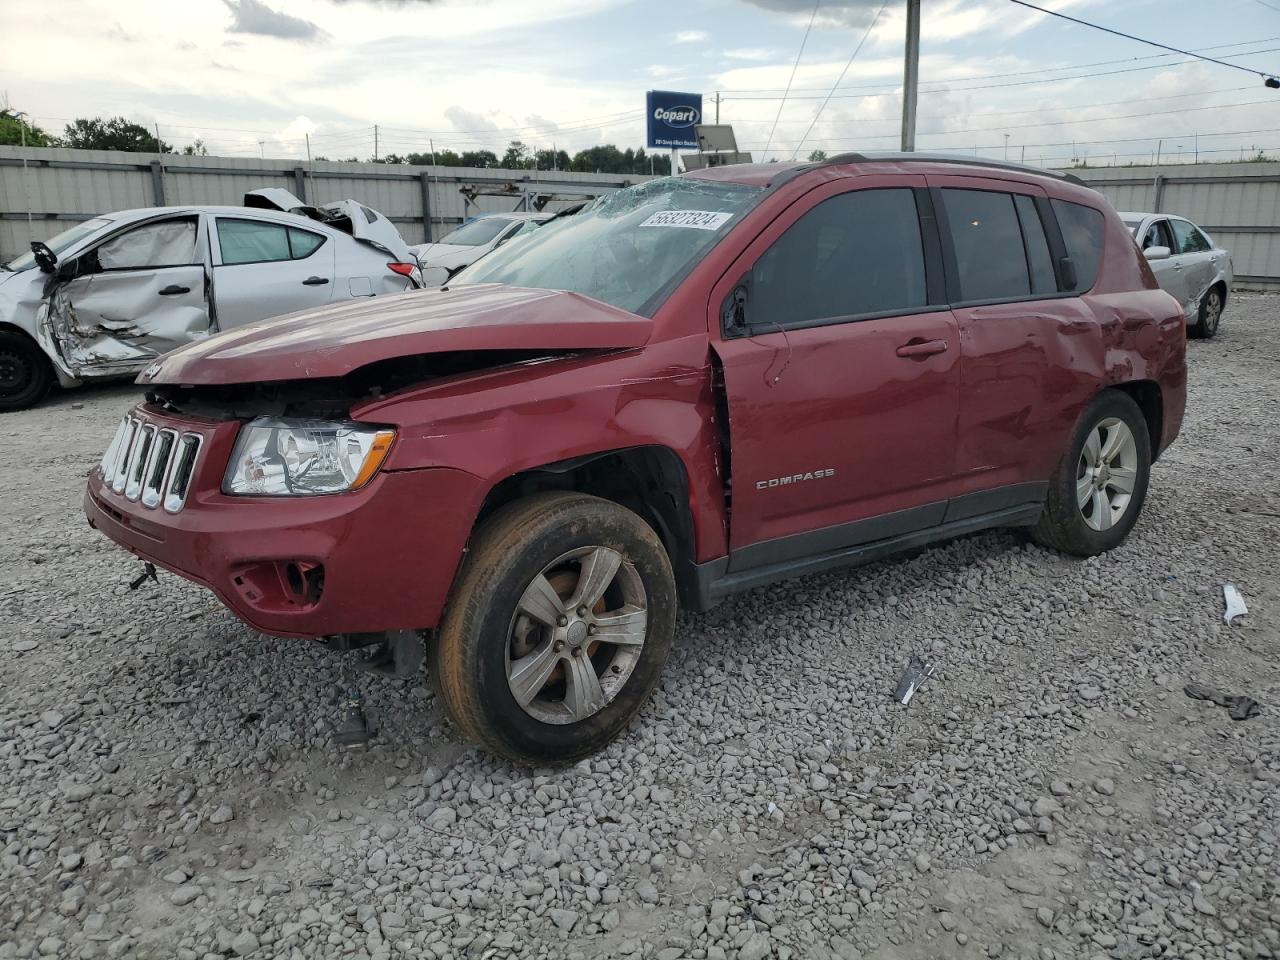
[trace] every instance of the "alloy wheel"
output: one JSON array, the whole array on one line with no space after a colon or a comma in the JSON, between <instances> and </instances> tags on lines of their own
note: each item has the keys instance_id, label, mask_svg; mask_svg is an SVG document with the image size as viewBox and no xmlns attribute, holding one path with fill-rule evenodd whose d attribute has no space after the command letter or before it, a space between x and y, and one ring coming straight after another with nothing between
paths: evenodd
<instances>
[{"instance_id":1,"label":"alloy wheel","mask_svg":"<svg viewBox=\"0 0 1280 960\"><path fill-rule=\"evenodd\" d=\"M647 635L647 596L636 566L616 550L602 546L587 546L566 553L547 565L527 586L518 603L506 639L506 669L510 690L518 705L533 718L549 724L574 724L599 712L621 692L638 661Z\"/></svg>"},{"instance_id":2,"label":"alloy wheel","mask_svg":"<svg viewBox=\"0 0 1280 960\"><path fill-rule=\"evenodd\" d=\"M1206 295L1203 324L1206 334L1211 335L1216 331L1219 324L1222 310L1222 300L1221 295L1216 288L1210 290Z\"/></svg>"},{"instance_id":3,"label":"alloy wheel","mask_svg":"<svg viewBox=\"0 0 1280 960\"><path fill-rule=\"evenodd\" d=\"M1077 504L1086 523L1091 529L1101 532L1108 530L1122 518L1129 507L1138 477L1138 453L1136 441L1128 425L1118 418L1110 417L1099 422L1089 434L1082 449L1077 469Z\"/></svg>"}]
</instances>

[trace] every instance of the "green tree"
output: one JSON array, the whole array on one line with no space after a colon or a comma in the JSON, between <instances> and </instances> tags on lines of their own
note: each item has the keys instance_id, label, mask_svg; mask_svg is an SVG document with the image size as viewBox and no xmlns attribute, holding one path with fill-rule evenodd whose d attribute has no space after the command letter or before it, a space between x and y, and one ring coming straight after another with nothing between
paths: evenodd
<instances>
[{"instance_id":1,"label":"green tree","mask_svg":"<svg viewBox=\"0 0 1280 960\"><path fill-rule=\"evenodd\" d=\"M460 166L468 167L491 168L499 166L499 160L494 152L487 150L480 150L476 151L464 151L460 157Z\"/></svg>"},{"instance_id":2,"label":"green tree","mask_svg":"<svg viewBox=\"0 0 1280 960\"><path fill-rule=\"evenodd\" d=\"M821 149L814 149L808 156L808 162L821 162L827 160L828 156L826 151Z\"/></svg>"},{"instance_id":3,"label":"green tree","mask_svg":"<svg viewBox=\"0 0 1280 960\"><path fill-rule=\"evenodd\" d=\"M566 151L560 150L543 149L535 152L535 167L540 170L568 170L572 160Z\"/></svg>"},{"instance_id":4,"label":"green tree","mask_svg":"<svg viewBox=\"0 0 1280 960\"><path fill-rule=\"evenodd\" d=\"M147 127L129 121L121 116L107 119L99 118L79 118L65 127L64 142L66 146L84 149L117 150L134 152L173 153L172 147L155 136Z\"/></svg>"},{"instance_id":5,"label":"green tree","mask_svg":"<svg viewBox=\"0 0 1280 960\"><path fill-rule=\"evenodd\" d=\"M27 146L44 147L57 146L57 141L40 128L29 123L25 123L14 110L0 110L0 145L21 145L25 142Z\"/></svg>"},{"instance_id":6,"label":"green tree","mask_svg":"<svg viewBox=\"0 0 1280 960\"><path fill-rule=\"evenodd\" d=\"M519 140L515 140L510 142L506 151L499 165L504 168L513 169L527 168L532 158L529 147Z\"/></svg>"},{"instance_id":7,"label":"green tree","mask_svg":"<svg viewBox=\"0 0 1280 960\"><path fill-rule=\"evenodd\" d=\"M189 156L208 156L208 150L204 142L201 138L197 138L192 143L185 146L181 151L182 155Z\"/></svg>"}]
</instances>

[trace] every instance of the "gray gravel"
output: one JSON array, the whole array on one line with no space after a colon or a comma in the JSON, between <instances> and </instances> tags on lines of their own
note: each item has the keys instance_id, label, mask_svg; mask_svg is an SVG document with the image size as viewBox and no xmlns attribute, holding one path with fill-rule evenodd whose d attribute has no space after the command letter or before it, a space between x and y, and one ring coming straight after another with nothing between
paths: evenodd
<instances>
[{"instance_id":1,"label":"gray gravel","mask_svg":"<svg viewBox=\"0 0 1280 960\"><path fill-rule=\"evenodd\" d=\"M665 681L630 733L599 757L565 770L530 771L495 761L459 742L423 683L374 679L365 685L384 727L376 748L338 755L328 742L338 658L306 643L255 636L200 590L170 576L130 593L137 566L86 527L80 512L82 478L104 448L134 388L116 387L63 395L40 409L0 417L0 457L7 515L0 544L0 957L611 957L698 958L1151 957L1280 957L1280 647L1277 630L1280 511L1280 299L1252 295L1230 304L1218 341L1190 344L1190 413L1181 440L1155 468L1150 501L1133 538L1111 555L1084 563L1049 553L1008 532L979 535L900 560L757 591L682 621ZM1263 714L1242 723L1180 691L1192 679L1259 698ZM906 710L889 697L910 654L930 657L939 668ZM1231 628L1222 623L1221 582L1239 584L1251 613Z\"/></svg>"}]
</instances>

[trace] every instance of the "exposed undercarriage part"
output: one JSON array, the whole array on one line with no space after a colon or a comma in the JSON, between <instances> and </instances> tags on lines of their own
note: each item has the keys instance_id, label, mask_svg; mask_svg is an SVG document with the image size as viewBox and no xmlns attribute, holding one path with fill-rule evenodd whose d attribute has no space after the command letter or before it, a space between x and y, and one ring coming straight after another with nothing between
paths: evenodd
<instances>
[{"instance_id":1,"label":"exposed undercarriage part","mask_svg":"<svg viewBox=\"0 0 1280 960\"><path fill-rule=\"evenodd\" d=\"M495 350L429 354L389 359L364 366L341 378L322 378L242 384L189 386L155 383L146 394L148 402L164 410L215 419L249 419L262 416L332 418L345 417L354 405L428 382L568 355L572 351L550 352L543 350Z\"/></svg>"}]
</instances>

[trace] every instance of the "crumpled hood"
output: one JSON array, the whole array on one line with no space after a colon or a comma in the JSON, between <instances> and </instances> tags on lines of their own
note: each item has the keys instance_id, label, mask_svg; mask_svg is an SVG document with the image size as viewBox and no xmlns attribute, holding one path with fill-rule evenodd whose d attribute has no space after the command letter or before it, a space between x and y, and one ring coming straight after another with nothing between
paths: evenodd
<instances>
[{"instance_id":1,"label":"crumpled hood","mask_svg":"<svg viewBox=\"0 0 1280 960\"><path fill-rule=\"evenodd\" d=\"M613 349L642 346L651 334L652 321L577 293L486 284L478 284L355 300L250 324L175 350L148 366L137 382L208 385L338 377L380 360L452 351Z\"/></svg>"}]
</instances>

